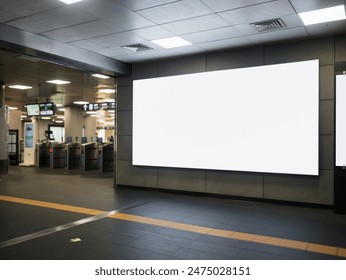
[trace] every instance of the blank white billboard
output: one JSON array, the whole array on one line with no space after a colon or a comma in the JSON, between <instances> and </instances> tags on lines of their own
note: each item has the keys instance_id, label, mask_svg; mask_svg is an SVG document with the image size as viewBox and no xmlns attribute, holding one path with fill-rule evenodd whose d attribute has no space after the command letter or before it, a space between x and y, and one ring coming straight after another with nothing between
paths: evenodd
<instances>
[{"instance_id":1,"label":"blank white billboard","mask_svg":"<svg viewBox=\"0 0 346 280\"><path fill-rule=\"evenodd\" d=\"M337 75L336 78L336 133L335 131L336 137L336 166L346 166L346 75Z\"/></svg>"},{"instance_id":2,"label":"blank white billboard","mask_svg":"<svg viewBox=\"0 0 346 280\"><path fill-rule=\"evenodd\" d=\"M301 62L192 74L140 80L135 80L133 84L133 165L203 169L277 173L311 175L318 175L319 127L319 60Z\"/></svg>"}]
</instances>

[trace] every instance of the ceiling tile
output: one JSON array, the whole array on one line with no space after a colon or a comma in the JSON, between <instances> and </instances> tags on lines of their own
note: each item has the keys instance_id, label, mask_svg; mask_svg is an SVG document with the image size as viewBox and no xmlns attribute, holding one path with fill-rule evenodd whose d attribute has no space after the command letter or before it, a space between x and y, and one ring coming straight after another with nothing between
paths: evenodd
<instances>
[{"instance_id":1,"label":"ceiling tile","mask_svg":"<svg viewBox=\"0 0 346 280\"><path fill-rule=\"evenodd\" d=\"M260 45L266 43L271 43L282 42L292 40L297 40L308 39L309 37L308 33L304 27L298 27L296 28L287 29L280 31L273 32L269 32L253 35L251 35L247 37L253 44Z\"/></svg>"},{"instance_id":2,"label":"ceiling tile","mask_svg":"<svg viewBox=\"0 0 346 280\"><path fill-rule=\"evenodd\" d=\"M37 0L33 1L23 0L2 0L0 4L1 6L1 12L4 13L8 13L16 16L15 17L15 18L19 18L35 14L52 9L65 5L61 2L57 1Z\"/></svg>"},{"instance_id":3,"label":"ceiling tile","mask_svg":"<svg viewBox=\"0 0 346 280\"><path fill-rule=\"evenodd\" d=\"M245 23L250 23L259 21L272 19L279 18L285 15L296 14L289 2L281 0L280 1L276 1L247 7L220 13L219 14L222 18L226 20L229 24L234 25Z\"/></svg>"},{"instance_id":4,"label":"ceiling tile","mask_svg":"<svg viewBox=\"0 0 346 280\"><path fill-rule=\"evenodd\" d=\"M106 48L98 50L97 53L98 53L105 56L109 57L113 57L123 55L133 54L134 53L130 51L121 47L112 47L110 48Z\"/></svg>"},{"instance_id":5,"label":"ceiling tile","mask_svg":"<svg viewBox=\"0 0 346 280\"><path fill-rule=\"evenodd\" d=\"M38 34L52 29L52 27L48 25L44 25L41 23L33 20L29 17L25 17L20 19L12 21L5 23L10 26L11 26L30 32Z\"/></svg>"},{"instance_id":6,"label":"ceiling tile","mask_svg":"<svg viewBox=\"0 0 346 280\"><path fill-rule=\"evenodd\" d=\"M253 45L253 43L246 37L235 37L237 38L232 38L224 40L221 40L210 42L198 44L198 46L207 51L213 51L218 50L231 48L236 47L243 47L243 46L247 47Z\"/></svg>"},{"instance_id":7,"label":"ceiling tile","mask_svg":"<svg viewBox=\"0 0 346 280\"><path fill-rule=\"evenodd\" d=\"M131 31L127 31L127 32L116 33L114 34L103 36L96 37L90 40L95 43L98 44L104 48L110 47L121 46L129 44L137 43L143 41L143 39Z\"/></svg>"},{"instance_id":8,"label":"ceiling tile","mask_svg":"<svg viewBox=\"0 0 346 280\"><path fill-rule=\"evenodd\" d=\"M70 45L81 48L87 50L92 51L96 51L100 49L104 48L104 47L90 40L86 39L87 40L82 40L69 43Z\"/></svg>"},{"instance_id":9,"label":"ceiling tile","mask_svg":"<svg viewBox=\"0 0 346 280\"><path fill-rule=\"evenodd\" d=\"M147 40L152 40L164 38L174 36L175 34L157 25L157 26L148 27L139 29L133 30L134 33Z\"/></svg>"},{"instance_id":10,"label":"ceiling tile","mask_svg":"<svg viewBox=\"0 0 346 280\"><path fill-rule=\"evenodd\" d=\"M323 0L311 0L307 1L297 0L290 0L290 1L295 9L298 13L308 11L326 8L329 7L340 5L345 5L345 4L344 0L327 0L329 1Z\"/></svg>"},{"instance_id":11,"label":"ceiling tile","mask_svg":"<svg viewBox=\"0 0 346 280\"><path fill-rule=\"evenodd\" d=\"M341 20L339 21L317 24L306 26L305 27L309 35L313 37L317 37L326 36L330 34L345 34L345 32L346 20Z\"/></svg>"},{"instance_id":12,"label":"ceiling tile","mask_svg":"<svg viewBox=\"0 0 346 280\"><path fill-rule=\"evenodd\" d=\"M213 13L214 12L205 5L205 4L198 0L183 0L185 1L180 1L152 8L142 10L137 12L139 14L157 24L162 24L190 18L197 17Z\"/></svg>"},{"instance_id":13,"label":"ceiling tile","mask_svg":"<svg viewBox=\"0 0 346 280\"><path fill-rule=\"evenodd\" d=\"M183 20L166 24L165 24L161 26L163 27L178 35L186 34L196 32L214 29L215 28L219 28L224 27L228 25L224 20L217 15L216 14L212 14L191 19Z\"/></svg>"},{"instance_id":14,"label":"ceiling tile","mask_svg":"<svg viewBox=\"0 0 346 280\"><path fill-rule=\"evenodd\" d=\"M142 1L134 0L117 0L117 4L118 3L124 6L125 6L130 9L130 10L135 11L141 10L158 6L169 3L176 2L178 1L176 0L140 0ZM179 1L181 0L177 0Z\"/></svg>"},{"instance_id":15,"label":"ceiling tile","mask_svg":"<svg viewBox=\"0 0 346 280\"><path fill-rule=\"evenodd\" d=\"M225 0L200 0L210 7L213 11L218 12L229 10L236 9L243 7L254 5L262 3L274 1L272 0L231 0L233 1Z\"/></svg>"},{"instance_id":16,"label":"ceiling tile","mask_svg":"<svg viewBox=\"0 0 346 280\"><path fill-rule=\"evenodd\" d=\"M88 14L78 10L75 8L67 5L60 8L55 9L45 12L33 15L34 16L29 16L25 19L17 21L14 23L12 22L8 23L9 25L13 24L22 25L26 23L26 22L31 23L30 27L25 29L25 26L19 27L25 30L36 26L41 25L40 32L43 28L45 31L62 28L69 26L92 21L99 19L96 17ZM34 33L40 33L38 32L30 31Z\"/></svg>"},{"instance_id":17,"label":"ceiling tile","mask_svg":"<svg viewBox=\"0 0 346 280\"><path fill-rule=\"evenodd\" d=\"M89 14L93 15L113 25L118 28L125 30L131 30L150 26L155 25L147 19L123 6L118 4L113 0L102 0L102 4L98 1L86 1L78 2L78 8Z\"/></svg>"},{"instance_id":18,"label":"ceiling tile","mask_svg":"<svg viewBox=\"0 0 346 280\"><path fill-rule=\"evenodd\" d=\"M96 21L90 22L56 30L48 32L42 34L48 37L62 42L69 42L82 40L99 36L106 35L114 33L124 31L121 29L113 26L109 24L102 20L98 20Z\"/></svg>"},{"instance_id":19,"label":"ceiling tile","mask_svg":"<svg viewBox=\"0 0 346 280\"><path fill-rule=\"evenodd\" d=\"M223 28L222 28L206 31L188 34L186 35L182 35L181 37L186 40L194 44L200 44L206 42L221 40L229 38L241 36L240 35L233 27L225 27Z\"/></svg>"}]
</instances>

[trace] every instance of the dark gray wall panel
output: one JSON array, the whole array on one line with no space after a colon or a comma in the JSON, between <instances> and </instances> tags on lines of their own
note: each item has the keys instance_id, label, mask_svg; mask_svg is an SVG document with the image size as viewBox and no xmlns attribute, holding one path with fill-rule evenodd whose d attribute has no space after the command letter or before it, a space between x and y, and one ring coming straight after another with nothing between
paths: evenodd
<instances>
[{"instance_id":1,"label":"dark gray wall panel","mask_svg":"<svg viewBox=\"0 0 346 280\"><path fill-rule=\"evenodd\" d=\"M126 160L131 161L132 159L132 136L118 136L117 139L117 159L120 160Z\"/></svg>"},{"instance_id":2,"label":"dark gray wall panel","mask_svg":"<svg viewBox=\"0 0 346 280\"><path fill-rule=\"evenodd\" d=\"M256 173L247 173L227 172L216 171L212 172L207 172L206 183L206 193L229 195L247 197L263 198L263 175Z\"/></svg>"},{"instance_id":3,"label":"dark gray wall panel","mask_svg":"<svg viewBox=\"0 0 346 280\"><path fill-rule=\"evenodd\" d=\"M312 177L314 176L301 176L279 175L264 175L264 198L269 199L310 203L313 203L329 205L333 205L333 185L334 171L330 170L320 170L320 176Z\"/></svg>"},{"instance_id":4,"label":"dark gray wall panel","mask_svg":"<svg viewBox=\"0 0 346 280\"><path fill-rule=\"evenodd\" d=\"M157 62L153 62L151 63L143 63L134 65L133 70L133 78L134 80L139 79L143 79L148 78L157 77L158 73L158 64Z\"/></svg>"},{"instance_id":5,"label":"dark gray wall panel","mask_svg":"<svg viewBox=\"0 0 346 280\"><path fill-rule=\"evenodd\" d=\"M325 100L334 99L334 65L328 65L324 66L320 66L320 98L321 100Z\"/></svg>"},{"instance_id":6,"label":"dark gray wall panel","mask_svg":"<svg viewBox=\"0 0 346 280\"><path fill-rule=\"evenodd\" d=\"M208 54L207 57L207 71L224 70L228 69L248 67L255 66L259 66L264 64L263 57L263 48L250 48L246 49L242 49L231 51Z\"/></svg>"},{"instance_id":7,"label":"dark gray wall panel","mask_svg":"<svg viewBox=\"0 0 346 280\"><path fill-rule=\"evenodd\" d=\"M131 77L118 77L117 80L117 85L118 87L125 86L132 86L133 80L133 78Z\"/></svg>"},{"instance_id":8,"label":"dark gray wall panel","mask_svg":"<svg viewBox=\"0 0 346 280\"><path fill-rule=\"evenodd\" d=\"M319 137L320 143L320 152L319 156L320 160L320 169L333 170L334 170L334 136L332 135L320 135L320 139Z\"/></svg>"},{"instance_id":9,"label":"dark gray wall panel","mask_svg":"<svg viewBox=\"0 0 346 280\"><path fill-rule=\"evenodd\" d=\"M117 184L122 185L139 186L144 187L157 188L157 168L147 167L141 167L133 166L131 161L118 160L117 163L117 181L116 179Z\"/></svg>"},{"instance_id":10,"label":"dark gray wall panel","mask_svg":"<svg viewBox=\"0 0 346 280\"><path fill-rule=\"evenodd\" d=\"M167 168L158 168L158 188L180 190L196 192L200 192L205 193L205 172L196 170L177 169Z\"/></svg>"},{"instance_id":11,"label":"dark gray wall panel","mask_svg":"<svg viewBox=\"0 0 346 280\"><path fill-rule=\"evenodd\" d=\"M346 35L342 35L344 36L336 36L335 41L335 62L345 62L346 60L346 51L345 53L346 45Z\"/></svg>"},{"instance_id":12,"label":"dark gray wall panel","mask_svg":"<svg viewBox=\"0 0 346 280\"><path fill-rule=\"evenodd\" d=\"M162 61L158 63L158 75L159 77L176 75L187 74L202 72L206 71L206 56L202 55L204 56L183 57L180 59L175 59Z\"/></svg>"},{"instance_id":13,"label":"dark gray wall panel","mask_svg":"<svg viewBox=\"0 0 346 280\"><path fill-rule=\"evenodd\" d=\"M270 46L265 47L265 64L270 64L290 62L301 61L315 59L320 59L320 65L329 65L334 64L334 37L325 38L282 44Z\"/></svg>"},{"instance_id":14,"label":"dark gray wall panel","mask_svg":"<svg viewBox=\"0 0 346 280\"><path fill-rule=\"evenodd\" d=\"M120 111L126 111L126 110L130 111L134 108L132 108L133 100L133 90L132 86L119 86L117 89L117 110Z\"/></svg>"},{"instance_id":15,"label":"dark gray wall panel","mask_svg":"<svg viewBox=\"0 0 346 280\"><path fill-rule=\"evenodd\" d=\"M133 119L132 115L132 111L118 111L117 114L117 135L120 136L126 136L132 135L132 119Z\"/></svg>"},{"instance_id":16,"label":"dark gray wall panel","mask_svg":"<svg viewBox=\"0 0 346 280\"><path fill-rule=\"evenodd\" d=\"M334 134L334 100L323 100L321 101L320 102L320 134Z\"/></svg>"}]
</instances>

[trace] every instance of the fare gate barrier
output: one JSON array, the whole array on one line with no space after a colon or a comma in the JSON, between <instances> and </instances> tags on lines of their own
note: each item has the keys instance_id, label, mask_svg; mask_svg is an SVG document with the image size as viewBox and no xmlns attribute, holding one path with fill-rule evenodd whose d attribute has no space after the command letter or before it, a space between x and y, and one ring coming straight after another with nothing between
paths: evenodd
<instances>
[{"instance_id":1,"label":"fare gate barrier","mask_svg":"<svg viewBox=\"0 0 346 280\"><path fill-rule=\"evenodd\" d=\"M68 169L78 169L80 168L81 158L81 144L79 143L67 143L65 146L65 168Z\"/></svg>"},{"instance_id":2,"label":"fare gate barrier","mask_svg":"<svg viewBox=\"0 0 346 280\"><path fill-rule=\"evenodd\" d=\"M98 168L98 143L86 143L81 145L81 168L83 171L92 170L97 170Z\"/></svg>"},{"instance_id":3,"label":"fare gate barrier","mask_svg":"<svg viewBox=\"0 0 346 280\"><path fill-rule=\"evenodd\" d=\"M65 153L64 149L65 144L61 143L50 143L50 168L64 168L65 166Z\"/></svg>"},{"instance_id":4,"label":"fare gate barrier","mask_svg":"<svg viewBox=\"0 0 346 280\"><path fill-rule=\"evenodd\" d=\"M36 166L39 167L50 167L50 143L48 142L44 142L36 145Z\"/></svg>"},{"instance_id":5,"label":"fare gate barrier","mask_svg":"<svg viewBox=\"0 0 346 280\"><path fill-rule=\"evenodd\" d=\"M99 148L99 170L102 172L111 172L113 171L113 167L114 149L114 143L108 143L101 145Z\"/></svg>"}]
</instances>

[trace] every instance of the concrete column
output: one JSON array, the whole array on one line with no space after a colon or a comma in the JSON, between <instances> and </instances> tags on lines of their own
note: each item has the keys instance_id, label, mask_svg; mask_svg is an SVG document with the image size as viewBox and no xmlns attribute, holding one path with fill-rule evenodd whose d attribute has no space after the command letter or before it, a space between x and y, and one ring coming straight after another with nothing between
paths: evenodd
<instances>
[{"instance_id":1,"label":"concrete column","mask_svg":"<svg viewBox=\"0 0 346 280\"><path fill-rule=\"evenodd\" d=\"M97 118L89 116L86 116L84 120L85 130L85 134L84 136L88 138L88 141L90 141L90 138L96 136L96 128Z\"/></svg>"},{"instance_id":2,"label":"concrete column","mask_svg":"<svg viewBox=\"0 0 346 280\"><path fill-rule=\"evenodd\" d=\"M78 137L78 141L80 142L83 135L83 123L84 119L83 115L83 111L81 107L66 107L65 110L65 137L67 140L67 137L72 137L72 141L76 141L76 137Z\"/></svg>"},{"instance_id":3,"label":"concrete column","mask_svg":"<svg viewBox=\"0 0 346 280\"><path fill-rule=\"evenodd\" d=\"M9 129L8 124L8 110L6 106L5 105L5 85L4 83L0 81L0 175L3 174L7 174L8 172L9 163L8 156L8 133Z\"/></svg>"}]
</instances>

